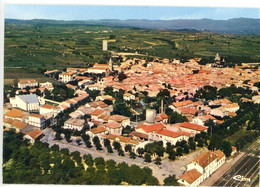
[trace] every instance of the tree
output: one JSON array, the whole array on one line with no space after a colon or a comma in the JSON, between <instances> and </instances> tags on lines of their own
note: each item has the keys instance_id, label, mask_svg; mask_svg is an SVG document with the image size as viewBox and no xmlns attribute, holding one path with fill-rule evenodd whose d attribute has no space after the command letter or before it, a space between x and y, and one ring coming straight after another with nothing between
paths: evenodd
<instances>
[{"instance_id":1,"label":"tree","mask_svg":"<svg viewBox=\"0 0 260 187\"><path fill-rule=\"evenodd\" d=\"M42 96L41 92L37 87L36 92L37 97L38 96Z\"/></svg>"},{"instance_id":2,"label":"tree","mask_svg":"<svg viewBox=\"0 0 260 187\"><path fill-rule=\"evenodd\" d=\"M98 137L96 135L92 140L92 141L94 144L99 143L100 143L100 141Z\"/></svg>"},{"instance_id":3,"label":"tree","mask_svg":"<svg viewBox=\"0 0 260 187\"><path fill-rule=\"evenodd\" d=\"M199 137L197 146L199 147L203 147L203 142L204 142L202 138L200 138Z\"/></svg>"},{"instance_id":4,"label":"tree","mask_svg":"<svg viewBox=\"0 0 260 187\"><path fill-rule=\"evenodd\" d=\"M109 146L108 144L107 149L108 153L113 153L113 150L110 144Z\"/></svg>"},{"instance_id":5,"label":"tree","mask_svg":"<svg viewBox=\"0 0 260 187\"><path fill-rule=\"evenodd\" d=\"M166 115L170 116L169 119L169 123L173 124L177 123L181 123L187 121L188 121L187 117L180 114L176 112L170 112Z\"/></svg>"},{"instance_id":6,"label":"tree","mask_svg":"<svg viewBox=\"0 0 260 187\"><path fill-rule=\"evenodd\" d=\"M155 164L157 165L161 165L161 158L159 157L158 156L155 160Z\"/></svg>"},{"instance_id":7,"label":"tree","mask_svg":"<svg viewBox=\"0 0 260 187\"><path fill-rule=\"evenodd\" d=\"M186 144L184 144L183 147L183 152L186 154L190 153L189 152L189 146Z\"/></svg>"},{"instance_id":8,"label":"tree","mask_svg":"<svg viewBox=\"0 0 260 187\"><path fill-rule=\"evenodd\" d=\"M56 132L55 135L55 140L61 140L62 138L61 137L61 133L60 132Z\"/></svg>"},{"instance_id":9,"label":"tree","mask_svg":"<svg viewBox=\"0 0 260 187\"><path fill-rule=\"evenodd\" d=\"M67 148L63 148L59 151L64 155L69 155L69 149Z\"/></svg>"},{"instance_id":10,"label":"tree","mask_svg":"<svg viewBox=\"0 0 260 187\"><path fill-rule=\"evenodd\" d=\"M122 72L120 74L119 72L118 78L119 82L121 82L128 77Z\"/></svg>"},{"instance_id":11,"label":"tree","mask_svg":"<svg viewBox=\"0 0 260 187\"><path fill-rule=\"evenodd\" d=\"M138 156L142 156L144 153L144 149L139 147L137 150L137 153L140 155Z\"/></svg>"},{"instance_id":12,"label":"tree","mask_svg":"<svg viewBox=\"0 0 260 187\"><path fill-rule=\"evenodd\" d=\"M108 176L110 180L110 183L108 184L115 185L120 185L123 180L123 174L119 171L121 170L117 170L116 168L110 168L112 169L108 169Z\"/></svg>"},{"instance_id":13,"label":"tree","mask_svg":"<svg viewBox=\"0 0 260 187\"><path fill-rule=\"evenodd\" d=\"M81 135L81 136L83 140L83 141L87 140L91 140L90 139L89 135L88 135L84 133Z\"/></svg>"},{"instance_id":14,"label":"tree","mask_svg":"<svg viewBox=\"0 0 260 187\"><path fill-rule=\"evenodd\" d=\"M130 111L130 107L126 106L127 105L123 102L116 102L114 106L112 114L116 114L125 116L130 117L132 116L132 113Z\"/></svg>"},{"instance_id":15,"label":"tree","mask_svg":"<svg viewBox=\"0 0 260 187\"><path fill-rule=\"evenodd\" d=\"M220 135L215 134L214 133L210 139L210 142L208 146L208 149L213 151L219 149L223 140L222 137L218 136Z\"/></svg>"},{"instance_id":16,"label":"tree","mask_svg":"<svg viewBox=\"0 0 260 187\"><path fill-rule=\"evenodd\" d=\"M55 144L52 146L51 145L51 150L54 151L59 151L59 145Z\"/></svg>"},{"instance_id":17,"label":"tree","mask_svg":"<svg viewBox=\"0 0 260 187\"><path fill-rule=\"evenodd\" d=\"M181 147L177 147L176 152L177 150L176 155L178 156L182 156L183 150Z\"/></svg>"},{"instance_id":18,"label":"tree","mask_svg":"<svg viewBox=\"0 0 260 187\"><path fill-rule=\"evenodd\" d=\"M102 150L102 144L101 146L100 142L98 142L95 144L96 150Z\"/></svg>"},{"instance_id":19,"label":"tree","mask_svg":"<svg viewBox=\"0 0 260 187\"><path fill-rule=\"evenodd\" d=\"M125 152L131 152L132 148L133 147L129 144L128 143L125 147Z\"/></svg>"},{"instance_id":20,"label":"tree","mask_svg":"<svg viewBox=\"0 0 260 187\"><path fill-rule=\"evenodd\" d=\"M195 150L196 148L196 143L192 140L193 141L189 141L189 149L191 150Z\"/></svg>"},{"instance_id":21,"label":"tree","mask_svg":"<svg viewBox=\"0 0 260 187\"><path fill-rule=\"evenodd\" d=\"M113 96L113 87L112 86L108 86L104 88L104 92L106 96L107 95Z\"/></svg>"},{"instance_id":22,"label":"tree","mask_svg":"<svg viewBox=\"0 0 260 187\"><path fill-rule=\"evenodd\" d=\"M106 138L107 139L104 139L103 143L104 141L104 147L106 147L110 145L110 140Z\"/></svg>"},{"instance_id":23,"label":"tree","mask_svg":"<svg viewBox=\"0 0 260 187\"><path fill-rule=\"evenodd\" d=\"M69 142L70 142L71 134L72 134L71 130L67 129L64 129L64 133L66 141Z\"/></svg>"},{"instance_id":24,"label":"tree","mask_svg":"<svg viewBox=\"0 0 260 187\"><path fill-rule=\"evenodd\" d=\"M119 157L120 156L125 156L124 153L124 152L120 147L119 149L117 149Z\"/></svg>"},{"instance_id":25,"label":"tree","mask_svg":"<svg viewBox=\"0 0 260 187\"><path fill-rule=\"evenodd\" d=\"M99 165L105 165L105 162L103 157L98 157L94 159L94 161L96 166Z\"/></svg>"},{"instance_id":26,"label":"tree","mask_svg":"<svg viewBox=\"0 0 260 187\"><path fill-rule=\"evenodd\" d=\"M164 186L179 186L179 183L178 183L176 178L175 175L169 175L168 177L164 179Z\"/></svg>"},{"instance_id":27,"label":"tree","mask_svg":"<svg viewBox=\"0 0 260 187\"><path fill-rule=\"evenodd\" d=\"M232 151L232 147L230 142L226 140L224 140L221 144L220 149L222 152L223 150L223 153L227 156L225 157L229 157L231 155Z\"/></svg>"},{"instance_id":28,"label":"tree","mask_svg":"<svg viewBox=\"0 0 260 187\"><path fill-rule=\"evenodd\" d=\"M131 151L129 156L130 156L131 159L136 159L136 154L135 153Z\"/></svg>"},{"instance_id":29,"label":"tree","mask_svg":"<svg viewBox=\"0 0 260 187\"><path fill-rule=\"evenodd\" d=\"M166 148L165 152L168 153L172 151L174 147L175 146L172 146L170 142L167 142L166 144Z\"/></svg>"},{"instance_id":30,"label":"tree","mask_svg":"<svg viewBox=\"0 0 260 187\"><path fill-rule=\"evenodd\" d=\"M44 92L45 97L44 98L48 99L52 99L51 94L51 92L47 89L45 89Z\"/></svg>"},{"instance_id":31,"label":"tree","mask_svg":"<svg viewBox=\"0 0 260 187\"><path fill-rule=\"evenodd\" d=\"M91 148L92 146L90 141L89 140L85 140L84 142L86 146L86 147Z\"/></svg>"},{"instance_id":32,"label":"tree","mask_svg":"<svg viewBox=\"0 0 260 187\"><path fill-rule=\"evenodd\" d=\"M146 153L144 157L145 158L144 161L148 163L152 162L151 161L151 155L148 153Z\"/></svg>"},{"instance_id":33,"label":"tree","mask_svg":"<svg viewBox=\"0 0 260 187\"><path fill-rule=\"evenodd\" d=\"M115 39L116 37L116 36L112 34L108 37L111 39Z\"/></svg>"},{"instance_id":34,"label":"tree","mask_svg":"<svg viewBox=\"0 0 260 187\"><path fill-rule=\"evenodd\" d=\"M93 163L93 159L91 155L89 153L88 155L84 155L83 158L84 159L86 164L90 167L92 167L94 162Z\"/></svg>"},{"instance_id":35,"label":"tree","mask_svg":"<svg viewBox=\"0 0 260 187\"><path fill-rule=\"evenodd\" d=\"M110 159L111 160L107 160L106 163L106 167L110 169L111 168L113 167L114 169L116 166L116 162L114 160Z\"/></svg>"},{"instance_id":36,"label":"tree","mask_svg":"<svg viewBox=\"0 0 260 187\"><path fill-rule=\"evenodd\" d=\"M119 142L115 141L114 140L113 145L114 149L117 150L121 148L121 146Z\"/></svg>"},{"instance_id":37,"label":"tree","mask_svg":"<svg viewBox=\"0 0 260 187\"><path fill-rule=\"evenodd\" d=\"M171 160L175 160L176 156L176 152L173 150L168 153L169 155L168 159L169 158Z\"/></svg>"},{"instance_id":38,"label":"tree","mask_svg":"<svg viewBox=\"0 0 260 187\"><path fill-rule=\"evenodd\" d=\"M79 147L81 140L82 139L77 139L76 141Z\"/></svg>"},{"instance_id":39,"label":"tree","mask_svg":"<svg viewBox=\"0 0 260 187\"><path fill-rule=\"evenodd\" d=\"M153 176L149 176L146 181L146 185L150 186L155 185L153 186L158 186L159 184L159 182L157 178Z\"/></svg>"}]
</instances>

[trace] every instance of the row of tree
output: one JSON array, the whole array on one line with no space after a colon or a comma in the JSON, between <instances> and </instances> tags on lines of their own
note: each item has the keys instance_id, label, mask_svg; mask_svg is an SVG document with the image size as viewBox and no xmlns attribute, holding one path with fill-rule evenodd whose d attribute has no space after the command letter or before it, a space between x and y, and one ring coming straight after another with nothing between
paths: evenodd
<instances>
[{"instance_id":1,"label":"row of tree","mask_svg":"<svg viewBox=\"0 0 260 187\"><path fill-rule=\"evenodd\" d=\"M58 145L54 145L49 147L48 143L44 143L37 141L32 145L29 144L28 140L24 140L21 133L16 134L14 131L4 131L3 152L3 183L14 184L12 183L27 184L72 184L117 185L126 183L132 185L159 185L158 179L152 175L152 170L147 167L141 168L135 164L130 166L124 162L119 164L112 160L105 161L104 158L100 157L93 159L91 155L89 154L82 157L78 151L72 152L70 153L67 148L60 149ZM177 181L174 176L169 176L164 181L164 185L178 185Z\"/></svg>"}]
</instances>

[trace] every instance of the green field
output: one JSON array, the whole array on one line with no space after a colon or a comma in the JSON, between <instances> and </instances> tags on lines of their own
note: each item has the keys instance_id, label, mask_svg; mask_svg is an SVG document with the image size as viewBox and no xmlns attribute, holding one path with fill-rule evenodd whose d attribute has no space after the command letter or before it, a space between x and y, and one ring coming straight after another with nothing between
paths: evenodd
<instances>
[{"instance_id":1,"label":"green field","mask_svg":"<svg viewBox=\"0 0 260 187\"><path fill-rule=\"evenodd\" d=\"M253 131L246 131L242 129L232 135L226 138L226 140L227 140L233 145L235 145L235 142L237 142L237 140L243 138L245 136L250 135L254 133Z\"/></svg>"},{"instance_id":2,"label":"green field","mask_svg":"<svg viewBox=\"0 0 260 187\"><path fill-rule=\"evenodd\" d=\"M40 74L43 70L52 69L57 69L62 70L67 67L89 67L89 65L96 63L106 63L110 57L110 53L102 51L102 39L114 39L108 43L108 51L133 53L136 52L146 55L143 57L149 57L187 59L197 57L214 57L217 52L223 56L227 56L243 57L241 61L245 60L249 62L257 62L259 58L259 54L260 40L259 36L222 34L206 32L187 32L165 31L125 28L102 26L96 25L64 24L31 24L22 22L18 24L13 24L9 23L5 24L5 44L4 53L5 79L11 79L18 76L18 78L42 78ZM10 69L5 67L23 67L21 71L14 69Z\"/></svg>"}]
</instances>

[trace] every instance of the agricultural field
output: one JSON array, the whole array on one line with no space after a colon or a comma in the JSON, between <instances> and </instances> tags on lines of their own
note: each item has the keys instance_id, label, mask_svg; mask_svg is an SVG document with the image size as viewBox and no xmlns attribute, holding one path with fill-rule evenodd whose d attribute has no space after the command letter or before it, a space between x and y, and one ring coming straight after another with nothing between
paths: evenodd
<instances>
[{"instance_id":1,"label":"agricultural field","mask_svg":"<svg viewBox=\"0 0 260 187\"><path fill-rule=\"evenodd\" d=\"M113 27L90 24L67 24L57 23L57 24L38 21L39 22L20 22L16 23L6 22L5 27L4 78L6 83L12 82L12 79L21 77L26 78L43 78L42 73L48 69L57 69L62 70L67 67L88 67L95 63L107 63L111 53L102 51L102 39L108 39L108 51L112 51L115 53L127 53L136 55L141 54L140 58L152 58L150 57L177 59L184 61L190 58L199 57L203 57L209 59L214 57L216 53L226 57L233 56L237 58L242 57L240 62L258 62L260 41L259 36L247 35L238 35L224 34L205 32L185 32L139 29L133 28Z\"/></svg>"}]
</instances>

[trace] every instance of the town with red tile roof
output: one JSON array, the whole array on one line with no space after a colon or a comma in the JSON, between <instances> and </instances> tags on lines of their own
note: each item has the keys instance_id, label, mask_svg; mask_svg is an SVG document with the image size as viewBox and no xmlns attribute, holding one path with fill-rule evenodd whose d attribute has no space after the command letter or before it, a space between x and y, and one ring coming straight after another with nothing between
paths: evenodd
<instances>
[{"instance_id":1,"label":"town with red tile roof","mask_svg":"<svg viewBox=\"0 0 260 187\"><path fill-rule=\"evenodd\" d=\"M198 59L192 59L182 64L170 59L161 61L155 60L150 62L146 60L136 58L124 60L120 66L114 66L111 58L108 64L96 64L90 68L68 68L63 72L56 70L48 70L44 73L47 77L53 74L58 74L58 80L65 86L57 86L48 82L39 84L36 80L24 80L19 82L17 95L9 99L11 103L6 103L6 109L4 115L4 130L14 129L17 133L22 132L31 142L40 141L57 144L61 141L71 144L71 137L81 139L82 135L87 136L89 140L83 140L88 148L93 143L98 151L103 150L104 156L109 149L102 148L102 144L109 140L119 155L123 155L122 151L129 148L129 158L137 154L141 158L150 155L152 160L164 158L163 164L186 157L190 158L181 166L187 169L183 171L174 173L180 185L200 185L225 163L238 149L228 143L223 143L227 140L221 140L220 146L214 145L213 135L222 132L220 126L225 124L229 128L228 120L232 123L246 106L244 103L257 105L259 101L259 89L255 84L259 79L260 69L249 69L250 65L237 66L233 68L220 68L209 64L200 66ZM157 146L156 142L161 142L163 153L149 151L149 146ZM224 93L234 89L234 97ZM204 150L194 156L189 156L201 149ZM44 137L50 137L56 134L53 140ZM61 94L67 94L62 100ZM246 85L245 80L250 80ZM120 147L115 147L118 142ZM69 92L73 93L68 97ZM64 134L64 138L59 134ZM27 87L31 89L22 89ZM96 143L97 139L100 143Z\"/></svg>"}]
</instances>

